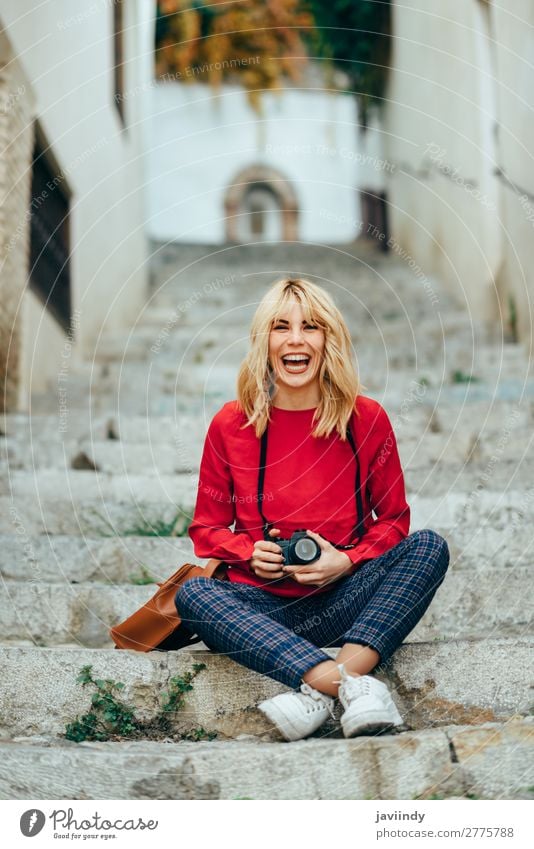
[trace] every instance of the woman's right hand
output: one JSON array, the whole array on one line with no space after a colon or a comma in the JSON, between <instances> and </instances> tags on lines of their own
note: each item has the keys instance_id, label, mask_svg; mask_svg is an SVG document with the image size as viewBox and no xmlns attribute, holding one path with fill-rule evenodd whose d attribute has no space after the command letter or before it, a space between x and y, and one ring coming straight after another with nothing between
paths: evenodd
<instances>
[{"instance_id":1,"label":"woman's right hand","mask_svg":"<svg viewBox=\"0 0 534 849\"><path fill-rule=\"evenodd\" d=\"M250 567L253 573L266 580L273 580L284 576L281 566L283 562L283 558L280 547L276 543L265 540L255 541L253 554L250 560ZM275 537L280 535L280 531L274 528L269 531L270 536Z\"/></svg>"}]
</instances>

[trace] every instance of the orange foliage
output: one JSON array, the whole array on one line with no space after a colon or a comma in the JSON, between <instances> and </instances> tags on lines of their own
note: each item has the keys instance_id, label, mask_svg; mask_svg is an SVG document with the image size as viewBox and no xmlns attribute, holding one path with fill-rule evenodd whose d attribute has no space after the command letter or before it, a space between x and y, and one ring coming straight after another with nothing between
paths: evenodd
<instances>
[{"instance_id":1,"label":"orange foliage","mask_svg":"<svg viewBox=\"0 0 534 849\"><path fill-rule=\"evenodd\" d=\"M206 4L189 0L159 0L160 34L156 48L156 73L159 77L167 75L182 82L203 81L218 86L224 81L237 82L245 87L254 106L259 109L259 98L263 90L280 88L285 79L298 81L306 60L306 50L301 35L301 30L315 27L312 14L301 10L299 0L213 0Z\"/></svg>"}]
</instances>

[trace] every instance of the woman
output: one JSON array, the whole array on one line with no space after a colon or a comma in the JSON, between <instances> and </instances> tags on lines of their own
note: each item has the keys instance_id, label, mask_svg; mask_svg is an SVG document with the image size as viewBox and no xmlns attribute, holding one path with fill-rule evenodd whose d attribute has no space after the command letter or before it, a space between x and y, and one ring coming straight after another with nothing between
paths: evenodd
<instances>
[{"instance_id":1,"label":"woman","mask_svg":"<svg viewBox=\"0 0 534 849\"><path fill-rule=\"evenodd\" d=\"M294 689L262 702L258 707L287 740L298 740L314 732L332 714L336 696L344 707L341 722L345 737L391 729L403 723L386 686L368 673L391 656L420 619L444 577L450 559L446 541L431 529L409 534L410 513L395 438L387 414L378 402L362 395L353 362L349 332L338 308L324 290L309 281L285 279L274 284L259 304L251 326L251 347L238 376L238 400L226 403L211 421L204 446L196 507L189 530L196 556L222 559L229 565L227 582L198 577L185 582L176 595L176 606L184 622L211 648ZM284 543L295 531L307 530L299 559ZM342 645L335 662L322 647Z\"/></svg>"}]
</instances>

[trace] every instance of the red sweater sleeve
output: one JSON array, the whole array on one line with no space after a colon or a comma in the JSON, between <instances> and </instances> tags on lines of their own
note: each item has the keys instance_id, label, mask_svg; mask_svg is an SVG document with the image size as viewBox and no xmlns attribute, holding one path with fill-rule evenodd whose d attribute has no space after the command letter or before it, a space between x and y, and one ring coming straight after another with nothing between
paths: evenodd
<instances>
[{"instance_id":1,"label":"red sweater sleeve","mask_svg":"<svg viewBox=\"0 0 534 849\"><path fill-rule=\"evenodd\" d=\"M245 532L235 533L229 528L235 522L235 502L233 498L233 484L231 470L226 456L221 425L222 414L221 410L211 421L205 440L201 462L197 498L193 519L189 527L189 535L193 542L195 555L199 557L211 557L223 560L229 563L249 560L252 556L254 545L252 538Z\"/></svg>"},{"instance_id":2,"label":"red sweater sleeve","mask_svg":"<svg viewBox=\"0 0 534 849\"><path fill-rule=\"evenodd\" d=\"M374 523L367 531L356 547L345 552L355 566L363 562L381 555L402 541L409 534L410 518L410 509L406 501L404 478L393 429L386 411L380 406L375 424L379 433L378 446L369 466L368 487L371 507L377 517Z\"/></svg>"}]
</instances>

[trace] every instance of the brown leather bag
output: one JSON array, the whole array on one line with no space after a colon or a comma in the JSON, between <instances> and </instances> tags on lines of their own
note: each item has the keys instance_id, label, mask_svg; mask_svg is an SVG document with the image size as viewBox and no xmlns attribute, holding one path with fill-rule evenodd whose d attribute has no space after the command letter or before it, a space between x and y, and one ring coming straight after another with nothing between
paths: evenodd
<instances>
[{"instance_id":1,"label":"brown leather bag","mask_svg":"<svg viewBox=\"0 0 534 849\"><path fill-rule=\"evenodd\" d=\"M157 584L160 588L150 600L124 621L110 629L110 634L115 644L115 648L146 652L154 650L163 651L174 650L200 642L201 638L193 634L182 622L175 604L175 596L179 587L189 579L200 576L222 580L229 580L227 574L227 566L223 561L211 559L204 568L190 563L185 564L163 583Z\"/></svg>"}]
</instances>

